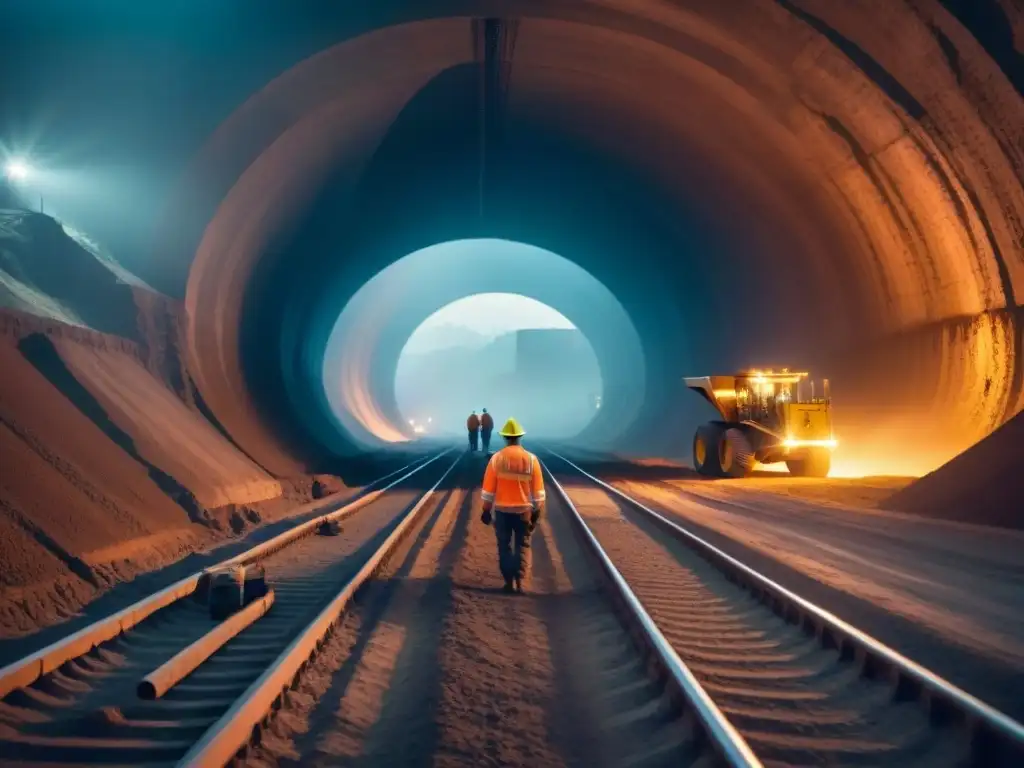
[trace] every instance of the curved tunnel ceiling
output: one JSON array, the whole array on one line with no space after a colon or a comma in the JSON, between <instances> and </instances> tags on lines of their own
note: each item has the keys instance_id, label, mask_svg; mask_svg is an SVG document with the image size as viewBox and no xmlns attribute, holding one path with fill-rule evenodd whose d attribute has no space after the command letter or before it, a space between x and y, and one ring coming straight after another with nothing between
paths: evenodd
<instances>
[{"instance_id":1,"label":"curved tunnel ceiling","mask_svg":"<svg viewBox=\"0 0 1024 768\"><path fill-rule=\"evenodd\" d=\"M973 409L972 437L1020 408L1023 370L1019 304L1024 293L1024 102L997 64L937 1L766 0L733 5L715 0L692 2L684 9L658 2L525 2L421 3L418 21L398 3L381 3L390 24L322 51L273 80L225 122L196 159L173 217L183 230L167 242L195 253L187 285L190 369L211 410L239 443L266 466L285 472L317 452L289 414L271 414L273 396L308 379L310 338L330 334L312 321L341 298L400 256L434 242L467 237L500 237L532 243L567 256L614 290L646 343L650 377L637 435L646 435L678 398L676 378L697 368L772 362L851 366L850 381L870 362L877 376L857 386L885 386L888 365L916 343L918 366L902 378L932 382L920 414L968 399ZM988 353L959 349L952 323L989 334ZM253 327L275 334L247 352ZM252 384L261 377L281 380L260 394ZM479 125L492 126L481 148Z\"/></svg>"}]
</instances>

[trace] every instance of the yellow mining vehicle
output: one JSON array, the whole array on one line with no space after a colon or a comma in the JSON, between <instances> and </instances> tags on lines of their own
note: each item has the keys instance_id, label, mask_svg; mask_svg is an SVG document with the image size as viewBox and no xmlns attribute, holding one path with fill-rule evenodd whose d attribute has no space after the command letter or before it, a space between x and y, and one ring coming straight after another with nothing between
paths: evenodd
<instances>
[{"instance_id":1,"label":"yellow mining vehicle","mask_svg":"<svg viewBox=\"0 0 1024 768\"><path fill-rule=\"evenodd\" d=\"M699 427L693 440L693 462L698 474L721 477L742 477L750 474L756 463L765 464L785 462L792 476L826 477L830 470L832 452L836 446L832 425L831 400L828 380L824 379L818 388L805 372L793 372L783 368L779 373L771 370L752 370L737 374L684 378L686 386L702 395L723 417Z\"/></svg>"}]
</instances>

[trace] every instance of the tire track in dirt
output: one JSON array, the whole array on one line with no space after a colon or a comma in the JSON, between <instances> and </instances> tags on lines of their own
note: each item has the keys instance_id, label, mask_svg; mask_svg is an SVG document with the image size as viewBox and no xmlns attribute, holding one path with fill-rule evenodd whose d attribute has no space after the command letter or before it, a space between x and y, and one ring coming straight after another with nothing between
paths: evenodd
<instances>
[{"instance_id":1,"label":"tire track in dirt","mask_svg":"<svg viewBox=\"0 0 1024 768\"><path fill-rule=\"evenodd\" d=\"M467 490L479 481L475 474L461 477L461 488L445 493L407 546L365 593L357 607L327 645L284 711L248 764L263 766L390 765L421 766L650 766L691 764L689 736L601 595L562 509L555 505L534 536L534 563L526 596L501 592L493 530L478 523L479 492Z\"/></svg>"},{"instance_id":2,"label":"tire track in dirt","mask_svg":"<svg viewBox=\"0 0 1024 768\"><path fill-rule=\"evenodd\" d=\"M860 678L855 664L840 662L837 651L825 649L737 585L728 581L724 574L685 545L673 539L607 491L568 475L561 481L589 527L673 647L766 765L846 765L957 766L966 758L965 744L930 727L924 711L915 703L894 703L889 685Z\"/></svg>"}]
</instances>

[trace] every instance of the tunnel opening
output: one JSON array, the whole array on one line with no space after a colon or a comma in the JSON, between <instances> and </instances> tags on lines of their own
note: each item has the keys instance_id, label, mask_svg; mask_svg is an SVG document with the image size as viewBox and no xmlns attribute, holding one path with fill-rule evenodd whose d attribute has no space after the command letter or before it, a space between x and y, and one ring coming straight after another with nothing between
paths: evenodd
<instances>
[{"instance_id":1,"label":"tunnel opening","mask_svg":"<svg viewBox=\"0 0 1024 768\"><path fill-rule=\"evenodd\" d=\"M633 426L647 393L647 365L641 338L629 314L608 287L570 260L545 249L515 241L482 238L450 241L422 248L390 264L356 291L334 322L323 355L322 379L324 396L337 429L364 447L403 443L418 436L415 426L428 416L442 433L460 432L469 412L490 405L495 417L512 415L535 422L532 434L563 438L577 437L608 446ZM416 360L416 344L438 326L444 336L446 318L462 317L462 331L488 341L475 364L465 348L453 353L463 361ZM427 380L440 403L423 397ZM567 334L539 333L546 327Z\"/></svg>"},{"instance_id":2,"label":"tunnel opening","mask_svg":"<svg viewBox=\"0 0 1024 768\"><path fill-rule=\"evenodd\" d=\"M772 4L740 21L711 3L650 18L622 10L574 10L558 3L505 24L504 42L481 59L478 19L460 16L405 20L346 40L297 64L239 108L196 162L211 206L188 280L191 370L213 413L267 466L301 453L345 455L381 442L369 429L336 416L324 383L325 355L339 312L364 283L402 257L428 245L475 237L526 242L562 255L613 289L636 329L646 364L642 403L613 443L624 452L687 458L693 429L708 416L680 385L681 378L761 365L805 368L833 380L841 444L882 470L895 453L927 454L933 467L1020 410L1022 372L1018 238L1024 198L1007 156L1017 135L999 100L1012 86L987 70L950 17L921 18L897 3L890 20L914 39L943 88L921 79L918 60L873 44L857 13L836 8L811 18L791 4ZM407 438L383 357L366 347L375 397L363 400L392 427L395 444ZM962 81L952 68L940 29L958 47ZM607 378L606 406L588 434L616 412ZM348 359L364 354L357 338L343 350Z\"/></svg>"},{"instance_id":3,"label":"tunnel opening","mask_svg":"<svg viewBox=\"0 0 1024 768\"><path fill-rule=\"evenodd\" d=\"M460 436L468 412L481 414L485 409L499 425L511 416L530 427L532 437L559 440L573 439L594 421L602 405L603 383L598 357L589 339L564 315L544 303L517 293L486 293L465 297L440 308L418 326L400 352L395 373L395 397L399 413L417 435Z\"/></svg>"}]
</instances>

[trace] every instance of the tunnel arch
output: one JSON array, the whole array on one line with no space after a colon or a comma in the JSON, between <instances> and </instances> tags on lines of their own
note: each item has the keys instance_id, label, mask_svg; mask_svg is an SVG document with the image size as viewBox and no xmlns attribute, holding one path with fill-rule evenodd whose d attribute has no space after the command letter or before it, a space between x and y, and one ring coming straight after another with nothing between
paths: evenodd
<instances>
[{"instance_id":1,"label":"tunnel arch","mask_svg":"<svg viewBox=\"0 0 1024 768\"><path fill-rule=\"evenodd\" d=\"M623 434L631 425L641 407L646 387L646 364L641 340L630 318L611 290L577 265L544 249L517 243L513 260L488 260L486 254L499 244L492 240L478 239L444 243L418 250L391 264L358 289L338 318L323 350L314 351L312 357L324 360L323 376L328 402L348 433L370 447L382 442L397 442L410 436L400 418L392 390L401 350L421 323L442 308L458 300L481 293L514 293L540 301L568 318L593 345L604 380L606 409L585 431L586 438L607 445ZM444 281L430 282L431 272L448 276Z\"/></svg>"},{"instance_id":2,"label":"tunnel arch","mask_svg":"<svg viewBox=\"0 0 1024 768\"><path fill-rule=\"evenodd\" d=\"M198 157L184 188L192 193L176 218L186 222L179 244L196 243L187 289L189 367L200 392L228 431L268 467L294 466L297 444L260 416L242 357L243 306L260 263L276 259L306 210L329 187L336 202L348 194L334 240L343 279L354 283L379 271L398 244L480 236L523 240L571 257L569 229L585 230L583 209L607 211L609 237L641 225L650 228L650 243L637 251L633 297L648 292L666 305L639 333L656 351L644 418L651 424L676 396L668 382L681 372L677 340L657 342L657 328L706 328L694 338L690 365L729 365L780 357L860 370L840 352L873 339L877 348L898 349L905 338L921 338L919 378L950 380L920 414L933 416L968 391L984 391L974 410L990 423L1021 409L1020 297L1024 289L1022 147L1024 112L1019 94L974 38L938 2L753 2L740 14L706 0L681 8L651 3L606 3L600 8L567 3L422 3L419 19L388 3L388 24L315 54L271 82L230 117ZM481 59L480 22L466 11L502 19L502 159L517 172L490 178L491 206L507 209L486 221L471 221L436 177L446 169L429 158L434 149L464 172L472 163L454 149L473 139L477 111L472 86L460 102L453 92L471 85ZM388 166L387 138L401 129L418 97L443 81L460 120L445 131L424 129L402 199L393 185L370 182ZM603 179L625 210L613 212L586 183L587 163L564 161L562 189L576 194L575 205L555 200L567 223L557 232L524 194L554 201L540 185L552 176L537 158L563 163L552 147L579 149L601 159ZM948 335L949 324L993 315L1008 328L1007 342L963 373L951 370L972 348L940 355L926 329ZM297 307L283 312L277 349L255 365L283 368L282 378L301 378L310 361L295 360L295 335L324 333L309 326L309 312ZM428 207L437 220L389 233L382 219L408 214L397 202L440 191ZM683 253L700 295L685 291L673 254ZM609 258L579 262L604 282L616 267ZM706 225L699 248L681 221ZM633 196L649 201L651 210L631 210ZM878 387L882 371L863 388Z\"/></svg>"}]
</instances>

